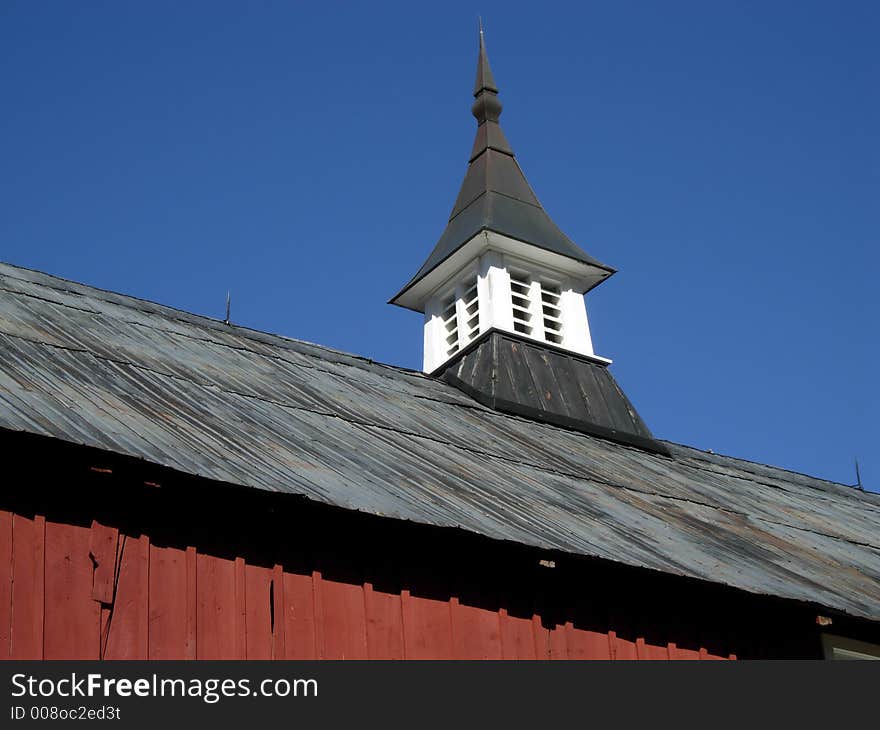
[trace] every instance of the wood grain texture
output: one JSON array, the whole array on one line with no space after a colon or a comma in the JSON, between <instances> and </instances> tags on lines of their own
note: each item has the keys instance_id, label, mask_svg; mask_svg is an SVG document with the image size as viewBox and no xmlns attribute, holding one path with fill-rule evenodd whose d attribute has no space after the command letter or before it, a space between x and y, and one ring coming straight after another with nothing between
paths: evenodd
<instances>
[{"instance_id":1,"label":"wood grain texture","mask_svg":"<svg viewBox=\"0 0 880 730\"><path fill-rule=\"evenodd\" d=\"M595 607L601 596L561 603L543 581L534 585L535 594L514 599L500 597L472 585L462 594L444 586L455 577L444 576L427 591L424 579L417 592L387 576L378 584L338 572L331 578L323 572L248 563L247 554L230 558L195 548L154 544L148 536L94 521L87 527L0 511L0 656L19 658L190 659L579 659L650 660L736 659L737 653L729 648L730 634L711 625L698 630L667 612L668 618L642 615L640 623L626 612L607 620ZM614 610L620 612L623 598L617 600Z\"/></svg>"},{"instance_id":2,"label":"wood grain texture","mask_svg":"<svg viewBox=\"0 0 880 730\"><path fill-rule=\"evenodd\" d=\"M45 526L45 613L44 658L49 659L99 659L100 653L101 604L92 598L93 563L90 557L91 529L82 526L46 521Z\"/></svg>"},{"instance_id":3,"label":"wood grain texture","mask_svg":"<svg viewBox=\"0 0 880 730\"><path fill-rule=\"evenodd\" d=\"M45 519L39 515L29 518L25 516L13 514L13 552L11 610L11 637L10 658L15 659L42 659L44 639L45 573Z\"/></svg>"},{"instance_id":4,"label":"wood grain texture","mask_svg":"<svg viewBox=\"0 0 880 730\"><path fill-rule=\"evenodd\" d=\"M7 659L11 656L12 636L12 599L13 577L13 515L10 511L0 510L0 659Z\"/></svg>"},{"instance_id":5,"label":"wood grain texture","mask_svg":"<svg viewBox=\"0 0 880 730\"><path fill-rule=\"evenodd\" d=\"M125 660L142 660L149 658L149 577L150 549L149 538L145 536L123 536L120 554L118 576L109 623L103 658Z\"/></svg>"},{"instance_id":6,"label":"wood grain texture","mask_svg":"<svg viewBox=\"0 0 880 730\"><path fill-rule=\"evenodd\" d=\"M197 554L197 592L198 596L196 629L197 639L197 659L236 659L236 647L239 643L235 633L238 623L236 615L234 561L210 555Z\"/></svg>"}]
</instances>

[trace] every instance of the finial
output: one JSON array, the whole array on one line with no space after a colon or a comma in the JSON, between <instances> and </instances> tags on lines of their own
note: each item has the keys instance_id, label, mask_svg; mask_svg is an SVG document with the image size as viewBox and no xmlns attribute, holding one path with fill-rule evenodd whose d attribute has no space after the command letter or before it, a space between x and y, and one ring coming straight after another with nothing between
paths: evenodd
<instances>
[{"instance_id":1,"label":"finial","mask_svg":"<svg viewBox=\"0 0 880 730\"><path fill-rule=\"evenodd\" d=\"M231 324L230 316L231 304L231 291L227 291L226 300L226 315L224 320L224 324L229 325Z\"/></svg>"},{"instance_id":2,"label":"finial","mask_svg":"<svg viewBox=\"0 0 880 730\"><path fill-rule=\"evenodd\" d=\"M490 67L486 50L481 18L479 18L479 46L477 72L474 90L475 101L472 108L472 112L476 118L479 124L489 121L497 122L502 110L501 102L497 97L498 90Z\"/></svg>"}]
</instances>

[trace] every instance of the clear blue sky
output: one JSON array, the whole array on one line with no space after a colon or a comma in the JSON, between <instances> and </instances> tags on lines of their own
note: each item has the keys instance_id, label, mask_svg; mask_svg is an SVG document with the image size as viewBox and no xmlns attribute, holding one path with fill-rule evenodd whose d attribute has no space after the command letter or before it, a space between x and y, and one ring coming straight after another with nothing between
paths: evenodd
<instances>
[{"instance_id":1,"label":"clear blue sky","mask_svg":"<svg viewBox=\"0 0 880 730\"><path fill-rule=\"evenodd\" d=\"M880 488L879 368L880 190L880 2L750 2L478 3L112 2L3 0L0 11L0 260L222 318L226 289L232 289L235 322L417 369L421 365L421 317L385 303L418 268L442 230L463 176L476 124L469 113L476 52L476 15L483 14L490 56L504 105L502 124L530 181L550 214L572 239L620 272L587 298L597 353L614 359L613 373L659 437L850 483L858 455L867 487Z\"/></svg>"}]
</instances>

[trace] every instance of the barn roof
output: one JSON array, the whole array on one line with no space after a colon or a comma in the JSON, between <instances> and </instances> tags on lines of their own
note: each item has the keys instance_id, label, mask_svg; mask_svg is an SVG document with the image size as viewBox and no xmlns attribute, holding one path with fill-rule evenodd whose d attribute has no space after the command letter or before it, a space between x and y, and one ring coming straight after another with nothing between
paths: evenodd
<instances>
[{"instance_id":1,"label":"barn roof","mask_svg":"<svg viewBox=\"0 0 880 730\"><path fill-rule=\"evenodd\" d=\"M296 494L348 509L434 525L456 527L495 539L599 558L732 586L747 591L809 602L857 616L880 620L880 496L807 476L673 444L665 456L555 426L493 411L438 379L311 344L251 330L0 263L0 428L96 447L243 487Z\"/></svg>"}]
</instances>

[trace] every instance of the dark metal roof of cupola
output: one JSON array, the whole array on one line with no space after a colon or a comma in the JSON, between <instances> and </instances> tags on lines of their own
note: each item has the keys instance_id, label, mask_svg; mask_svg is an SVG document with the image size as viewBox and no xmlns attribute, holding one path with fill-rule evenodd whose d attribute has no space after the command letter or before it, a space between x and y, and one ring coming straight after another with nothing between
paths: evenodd
<instances>
[{"instance_id":1,"label":"dark metal roof of cupola","mask_svg":"<svg viewBox=\"0 0 880 730\"><path fill-rule=\"evenodd\" d=\"M486 50L484 36L481 28L472 113L479 123L466 174L445 230L426 261L415 275L391 301L402 305L400 297L481 231L488 230L602 270L594 285L611 275L615 270L590 256L563 233L546 212L531 188L516 160L512 149L499 123L502 107Z\"/></svg>"}]
</instances>

